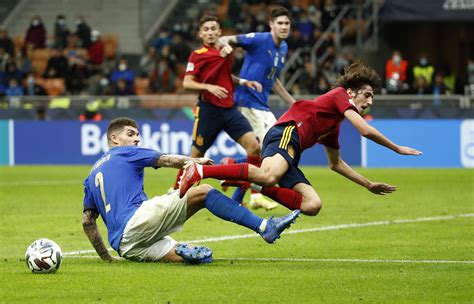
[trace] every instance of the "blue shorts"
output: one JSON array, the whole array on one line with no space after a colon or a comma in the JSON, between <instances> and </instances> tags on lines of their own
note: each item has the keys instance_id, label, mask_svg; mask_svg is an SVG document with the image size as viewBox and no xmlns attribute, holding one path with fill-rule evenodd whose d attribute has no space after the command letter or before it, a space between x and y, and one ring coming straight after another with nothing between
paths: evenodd
<instances>
[{"instance_id":1,"label":"blue shorts","mask_svg":"<svg viewBox=\"0 0 474 304\"><path fill-rule=\"evenodd\" d=\"M221 130L225 131L231 138L237 142L244 134L253 130L247 119L239 112L235 106L231 108L222 108L205 102L200 100L196 111L192 137L194 146L201 152L205 153L214 142Z\"/></svg>"},{"instance_id":2,"label":"blue shorts","mask_svg":"<svg viewBox=\"0 0 474 304\"><path fill-rule=\"evenodd\" d=\"M278 183L281 187L292 189L297 183L303 183L311 185L304 175L304 174L298 167L301 154L299 140L297 130L293 124L283 124L274 126L268 131L264 139L262 149L262 159L278 154L285 158L289 166L288 170L280 179Z\"/></svg>"}]
</instances>

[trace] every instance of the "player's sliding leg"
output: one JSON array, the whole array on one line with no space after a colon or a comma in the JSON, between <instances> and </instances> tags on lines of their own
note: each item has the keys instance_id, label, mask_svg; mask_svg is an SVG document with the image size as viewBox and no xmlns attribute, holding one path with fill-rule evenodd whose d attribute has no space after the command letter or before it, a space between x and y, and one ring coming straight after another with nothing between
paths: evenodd
<instances>
[{"instance_id":1,"label":"player's sliding leg","mask_svg":"<svg viewBox=\"0 0 474 304\"><path fill-rule=\"evenodd\" d=\"M274 243L281 233L293 223L299 215L300 211L296 210L285 216L277 218L270 217L268 220L260 217L254 214L247 209L208 185L202 185L192 189L188 193L188 208L187 213L188 218L198 210L203 207L207 208L211 213L220 218L227 221L233 222L250 229L261 235L264 240L268 243Z\"/></svg>"}]
</instances>

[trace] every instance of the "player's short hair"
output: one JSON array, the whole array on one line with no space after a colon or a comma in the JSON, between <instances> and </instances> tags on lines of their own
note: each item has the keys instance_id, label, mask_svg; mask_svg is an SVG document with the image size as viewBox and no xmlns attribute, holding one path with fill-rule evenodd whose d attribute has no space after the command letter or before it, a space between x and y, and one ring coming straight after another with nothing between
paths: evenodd
<instances>
[{"instance_id":1,"label":"player's short hair","mask_svg":"<svg viewBox=\"0 0 474 304\"><path fill-rule=\"evenodd\" d=\"M381 79L377 73L374 69L365 65L359 59L353 63L345 68L342 74L337 77L333 87L338 87L340 86L346 89L350 88L355 91L359 90L366 85L370 85L376 92L380 87Z\"/></svg>"},{"instance_id":2,"label":"player's short hair","mask_svg":"<svg viewBox=\"0 0 474 304\"><path fill-rule=\"evenodd\" d=\"M217 22L220 28L221 24L219 18L215 16L209 15L204 15L199 21L199 29L200 29L202 25L206 22L213 21Z\"/></svg>"},{"instance_id":3,"label":"player's short hair","mask_svg":"<svg viewBox=\"0 0 474 304\"><path fill-rule=\"evenodd\" d=\"M127 126L130 126L135 128L138 129L138 125L135 120L125 117L121 117L114 119L109 123L107 131L107 138L109 142L111 139L111 134L121 130Z\"/></svg>"},{"instance_id":4,"label":"player's short hair","mask_svg":"<svg viewBox=\"0 0 474 304\"><path fill-rule=\"evenodd\" d=\"M270 15L270 21L274 21L277 18L281 16L286 16L291 20L290 16L290 12L286 8L282 6L279 6L271 10Z\"/></svg>"}]
</instances>

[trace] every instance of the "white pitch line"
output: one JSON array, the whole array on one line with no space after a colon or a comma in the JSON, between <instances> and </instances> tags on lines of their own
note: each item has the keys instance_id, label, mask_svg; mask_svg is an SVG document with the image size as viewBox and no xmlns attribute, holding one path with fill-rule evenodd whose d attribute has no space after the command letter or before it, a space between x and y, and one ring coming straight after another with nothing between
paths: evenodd
<instances>
[{"instance_id":1,"label":"white pitch line","mask_svg":"<svg viewBox=\"0 0 474 304\"><path fill-rule=\"evenodd\" d=\"M409 223L414 223L436 221L448 220L465 217L474 217L474 213L465 213L467 214L450 215L446 216L426 217L411 219L402 219L394 220L378 221L363 223L355 223L334 225L312 228L292 230L285 231L284 234L298 234L302 233L335 230L339 230L351 228L359 228L371 226L390 225L395 225ZM260 237L259 235L254 233L255 234L233 235L218 237L210 237L201 239L181 241L185 243L193 243L197 244L202 243L216 242L239 239L252 238ZM64 255L67 256L81 255L91 253L95 253L95 250L80 250L82 251L65 252Z\"/></svg>"},{"instance_id":2,"label":"white pitch line","mask_svg":"<svg viewBox=\"0 0 474 304\"><path fill-rule=\"evenodd\" d=\"M311 258L247 258L240 257L236 258L214 258L215 261L242 261L285 262L298 262L321 263L325 262L342 263L388 263L411 264L474 264L474 261L464 260L412 260L386 259L356 259L334 258L321 258L317 259ZM66 258L78 258L95 259L99 259L99 256L86 256L69 256Z\"/></svg>"}]
</instances>

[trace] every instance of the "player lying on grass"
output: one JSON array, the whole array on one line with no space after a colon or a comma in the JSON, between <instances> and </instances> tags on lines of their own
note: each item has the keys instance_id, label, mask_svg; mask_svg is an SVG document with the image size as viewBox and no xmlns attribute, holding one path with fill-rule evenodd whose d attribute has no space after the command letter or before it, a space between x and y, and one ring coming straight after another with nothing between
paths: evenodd
<instances>
[{"instance_id":1,"label":"player lying on grass","mask_svg":"<svg viewBox=\"0 0 474 304\"><path fill-rule=\"evenodd\" d=\"M258 167L248 164L215 165L211 166L192 163L187 164L180 181L180 196L184 195L192 185L204 178L214 178L224 180L247 181L254 183L251 187L256 190L282 204L291 210L300 209L303 214L310 215L317 215L322 206L321 199L298 167L301 153L306 149L311 147L318 143L325 146L330 168L352 181L366 188L373 193L383 195L395 191L397 187L384 183L371 181L354 170L341 159L340 155L338 138L340 125L343 119L347 118L359 132L363 136L400 154L407 155L418 155L422 153L415 149L395 144L376 129L368 124L361 115L373 104L374 91L378 86L380 80L376 72L371 68L364 65L359 61L346 68L344 75L339 76L336 81L334 89L312 100L299 100L290 107L267 133L263 142L262 165ZM248 188L249 183L234 183ZM281 187L274 187L278 183ZM232 183L227 181L227 185Z\"/></svg>"},{"instance_id":2,"label":"player lying on grass","mask_svg":"<svg viewBox=\"0 0 474 304\"><path fill-rule=\"evenodd\" d=\"M212 250L203 246L190 246L179 244L167 235L180 229L184 222L202 208L206 208L219 218L239 224L259 233L266 242L274 243L281 233L295 221L299 214L297 210L284 217L264 219L257 216L208 185L203 185L192 189L181 199L177 190L167 194L149 199L144 191L144 167L168 167L181 168L187 160L201 164L213 164L209 158L193 158L177 155L166 155L153 150L137 146L140 140L137 123L129 118L118 118L110 122L107 132L108 143L110 148L94 165L84 183L84 207L82 224L85 232L100 257L104 260L114 260L107 250L96 224L96 220L100 214L107 228L109 242L112 248L118 252L120 256L133 261L151 261L204 263L212 261Z\"/></svg>"}]
</instances>

